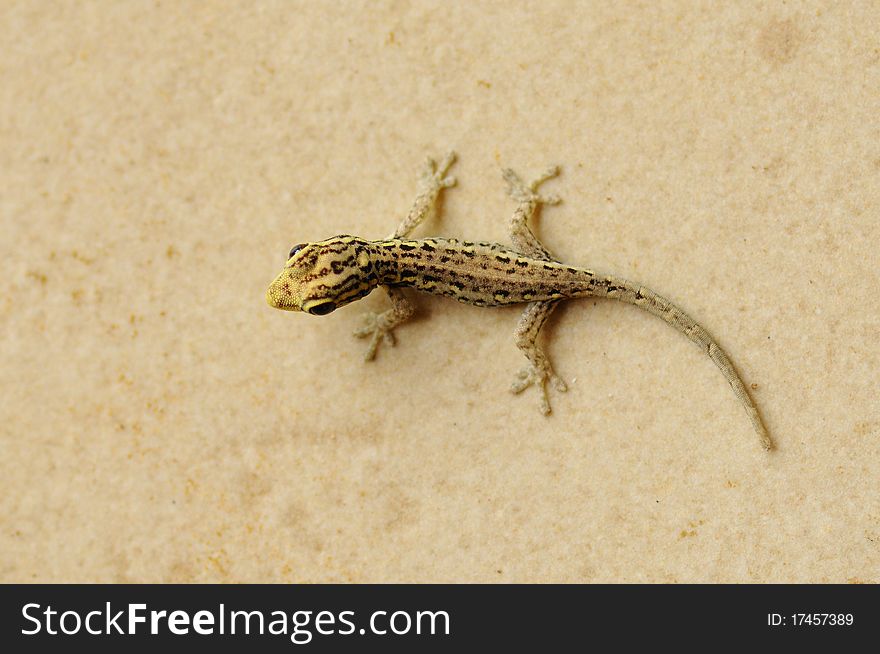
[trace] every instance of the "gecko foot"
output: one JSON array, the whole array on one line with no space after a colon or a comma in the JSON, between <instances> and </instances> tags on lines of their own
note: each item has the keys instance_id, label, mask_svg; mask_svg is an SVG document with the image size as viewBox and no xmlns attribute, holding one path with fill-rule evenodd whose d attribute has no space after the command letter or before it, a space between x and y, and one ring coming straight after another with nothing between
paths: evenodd
<instances>
[{"instance_id":1,"label":"gecko foot","mask_svg":"<svg viewBox=\"0 0 880 654\"><path fill-rule=\"evenodd\" d=\"M556 391L561 392L567 391L567 386L563 380L557 375L553 371L549 366L546 370L540 370L531 365L519 371L516 379L511 386L511 391L516 394L520 393L533 384L539 388L540 392L540 410L543 415L549 415L551 412L547 388L547 382L550 381Z\"/></svg>"},{"instance_id":2,"label":"gecko foot","mask_svg":"<svg viewBox=\"0 0 880 654\"><path fill-rule=\"evenodd\" d=\"M364 361L370 361L374 359L379 345L383 341L387 346L392 346L396 343L393 334L393 327L389 325L383 314L379 314L372 312L368 312L363 315L363 326L357 329L353 333L354 337L363 338L370 337L370 342L364 356Z\"/></svg>"},{"instance_id":3,"label":"gecko foot","mask_svg":"<svg viewBox=\"0 0 880 654\"><path fill-rule=\"evenodd\" d=\"M537 189L543 182L556 176L559 174L559 166L551 166L547 170L534 180L527 184L510 168L504 169L502 173L504 179L508 184L508 194L514 199L520 202L534 202L538 204L543 204L554 205L561 202L561 198L557 194L545 196L537 193Z\"/></svg>"},{"instance_id":4,"label":"gecko foot","mask_svg":"<svg viewBox=\"0 0 880 654\"><path fill-rule=\"evenodd\" d=\"M431 156L427 158L420 172L420 181L425 191L437 191L441 189L450 187L456 185L456 178L453 176L444 176L456 158L455 151L449 151L438 164Z\"/></svg>"}]
</instances>

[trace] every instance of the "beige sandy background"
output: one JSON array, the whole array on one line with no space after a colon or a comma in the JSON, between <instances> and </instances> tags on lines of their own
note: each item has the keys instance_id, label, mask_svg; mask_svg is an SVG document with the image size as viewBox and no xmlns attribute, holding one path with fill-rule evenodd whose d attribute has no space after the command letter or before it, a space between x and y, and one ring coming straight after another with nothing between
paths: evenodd
<instances>
[{"instance_id":1,"label":"beige sandy background","mask_svg":"<svg viewBox=\"0 0 880 654\"><path fill-rule=\"evenodd\" d=\"M154 581L877 582L880 563L880 355L880 255L880 5L873 3L426 3L63 3L3 2L0 6L0 362L0 581ZM779 450L767 456L718 369L687 340L651 315L613 302L573 301L550 322L543 340L571 392L553 396L554 416L539 416L535 391L514 398L506 388L524 361L511 340L519 309L477 309L439 298L418 297L419 315L370 366L361 361L365 344L350 337L362 311L388 306L380 293L324 318L273 311L263 296L292 244L342 233L383 238L406 211L416 191L416 170L425 155L457 149L459 184L417 234L504 240L511 207L499 175L502 164L529 175L558 162L564 174L546 186L565 202L542 213L535 230L561 259L639 280L680 303L719 338L751 385Z\"/></svg>"}]
</instances>

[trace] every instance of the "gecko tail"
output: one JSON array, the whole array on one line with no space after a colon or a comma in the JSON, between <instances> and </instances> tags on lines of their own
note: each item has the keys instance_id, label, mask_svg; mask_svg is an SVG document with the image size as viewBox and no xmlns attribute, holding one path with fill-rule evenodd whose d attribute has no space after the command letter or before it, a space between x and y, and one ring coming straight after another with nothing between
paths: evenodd
<instances>
[{"instance_id":1,"label":"gecko tail","mask_svg":"<svg viewBox=\"0 0 880 654\"><path fill-rule=\"evenodd\" d=\"M768 451L774 449L774 445L762 420L755 404L729 357L705 329L678 306L646 287L610 276L601 276L597 294L637 306L658 317L685 335L707 353L709 357L719 368L745 409L763 448Z\"/></svg>"}]
</instances>

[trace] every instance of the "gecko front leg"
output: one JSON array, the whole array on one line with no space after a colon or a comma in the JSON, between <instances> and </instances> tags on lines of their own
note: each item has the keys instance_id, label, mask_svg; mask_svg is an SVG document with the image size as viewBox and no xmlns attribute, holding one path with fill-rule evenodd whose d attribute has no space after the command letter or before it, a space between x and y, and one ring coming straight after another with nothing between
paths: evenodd
<instances>
[{"instance_id":1,"label":"gecko front leg","mask_svg":"<svg viewBox=\"0 0 880 654\"><path fill-rule=\"evenodd\" d=\"M456 178L445 175L457 156L451 151L438 163L430 157L426 159L419 176L419 191L408 214L391 235L390 239L406 237L435 209L439 194L443 189L455 185ZM383 313L368 312L363 315L363 326L354 331L354 336L361 338L370 337L370 341L364 357L366 362L374 359L380 342L393 347L394 341L393 329L410 318L414 312L414 307L398 288L384 287L393 307Z\"/></svg>"},{"instance_id":2,"label":"gecko front leg","mask_svg":"<svg viewBox=\"0 0 880 654\"><path fill-rule=\"evenodd\" d=\"M389 238L401 238L410 234L429 214L435 208L438 197L441 190L456 185L455 177L445 175L447 171L455 161L456 155L454 151L449 151L439 164L432 158L428 157L425 161L419 175L419 192L408 214Z\"/></svg>"},{"instance_id":3,"label":"gecko front leg","mask_svg":"<svg viewBox=\"0 0 880 654\"><path fill-rule=\"evenodd\" d=\"M519 393L534 384L540 390L540 410L545 416L551 412L546 382L551 382L557 391L565 392L567 387L563 380L554 372L548 358L537 341L540 330L560 300L551 300L531 303L523 312L514 334L516 345L527 357L530 365L519 372L511 387L512 392ZM556 195L542 196L536 191L541 183L558 175L558 167L552 166L528 185L511 169L504 169L503 176L508 185L508 194L519 203L512 216L509 225L509 234L515 249L528 256L549 261L556 260L528 227L528 222L541 204L557 204L561 201Z\"/></svg>"},{"instance_id":4,"label":"gecko front leg","mask_svg":"<svg viewBox=\"0 0 880 654\"><path fill-rule=\"evenodd\" d=\"M392 304L392 308L379 314L372 312L365 313L363 317L364 325L353 332L359 338L370 337L370 342L364 356L364 361L370 361L374 359L380 342L384 342L387 346L393 346L395 342L393 334L393 329L410 318L414 312L414 307L406 298L400 289L387 287L386 291Z\"/></svg>"}]
</instances>

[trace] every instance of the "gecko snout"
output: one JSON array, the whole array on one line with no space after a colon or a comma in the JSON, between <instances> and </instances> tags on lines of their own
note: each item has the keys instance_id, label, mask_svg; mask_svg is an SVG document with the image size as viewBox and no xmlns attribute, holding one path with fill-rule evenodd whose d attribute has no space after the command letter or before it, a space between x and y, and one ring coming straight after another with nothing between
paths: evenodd
<instances>
[{"instance_id":1,"label":"gecko snout","mask_svg":"<svg viewBox=\"0 0 880 654\"><path fill-rule=\"evenodd\" d=\"M301 310L297 296L293 292L292 285L294 284L285 270L270 284L266 292L266 300L269 306L278 309L290 311L297 311Z\"/></svg>"}]
</instances>

